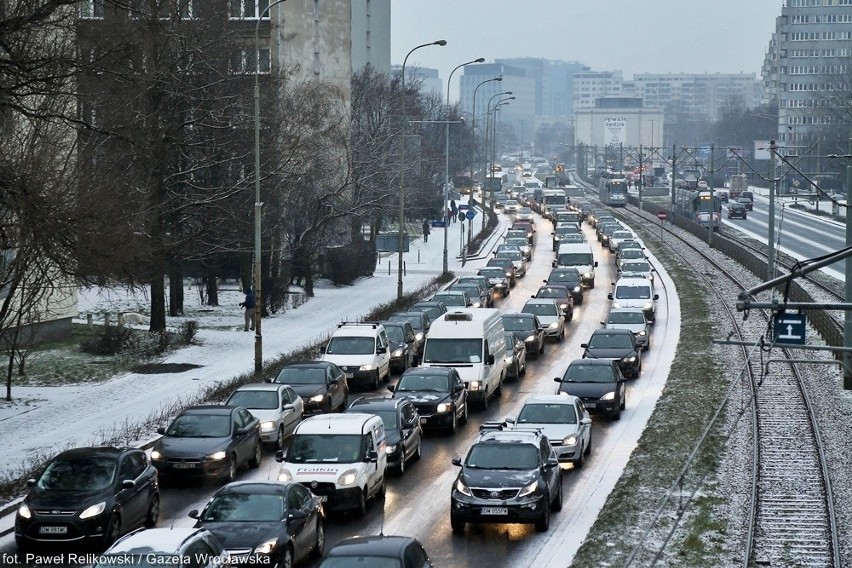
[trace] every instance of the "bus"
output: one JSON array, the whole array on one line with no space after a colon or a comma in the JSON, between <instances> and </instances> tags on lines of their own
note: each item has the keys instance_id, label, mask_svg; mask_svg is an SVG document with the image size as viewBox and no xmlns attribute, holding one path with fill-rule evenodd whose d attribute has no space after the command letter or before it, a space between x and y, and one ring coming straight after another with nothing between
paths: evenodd
<instances>
[{"instance_id":1,"label":"bus","mask_svg":"<svg viewBox=\"0 0 852 568\"><path fill-rule=\"evenodd\" d=\"M484 192L494 193L498 193L502 191L503 183L508 177L506 173L496 172L486 176L485 181L482 188Z\"/></svg>"},{"instance_id":2,"label":"bus","mask_svg":"<svg viewBox=\"0 0 852 568\"><path fill-rule=\"evenodd\" d=\"M616 207L622 207L626 206L627 200L627 180L623 178L611 178L605 180L599 191L599 200L605 205Z\"/></svg>"}]
</instances>

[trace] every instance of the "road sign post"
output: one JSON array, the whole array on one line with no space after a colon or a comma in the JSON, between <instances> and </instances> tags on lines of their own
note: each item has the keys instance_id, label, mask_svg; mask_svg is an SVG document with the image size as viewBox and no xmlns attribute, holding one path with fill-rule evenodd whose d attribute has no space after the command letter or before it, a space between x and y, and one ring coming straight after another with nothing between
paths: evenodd
<instances>
[{"instance_id":1,"label":"road sign post","mask_svg":"<svg viewBox=\"0 0 852 568\"><path fill-rule=\"evenodd\" d=\"M667 215L666 211L662 210L660 210L657 214L658 220L659 218L660 230L660 239L662 245L663 239L663 222L667 219Z\"/></svg>"}]
</instances>

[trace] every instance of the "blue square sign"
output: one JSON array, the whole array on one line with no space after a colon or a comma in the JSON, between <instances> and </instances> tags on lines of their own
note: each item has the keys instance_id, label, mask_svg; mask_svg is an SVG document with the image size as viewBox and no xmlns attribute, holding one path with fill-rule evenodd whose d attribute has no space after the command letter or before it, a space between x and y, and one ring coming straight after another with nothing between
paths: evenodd
<instances>
[{"instance_id":1,"label":"blue square sign","mask_svg":"<svg viewBox=\"0 0 852 568\"><path fill-rule=\"evenodd\" d=\"M476 215L476 211L472 209L469 209L466 214L467 219L469 220L473 220Z\"/></svg>"},{"instance_id":2,"label":"blue square sign","mask_svg":"<svg viewBox=\"0 0 852 568\"><path fill-rule=\"evenodd\" d=\"M801 314L779 313L774 315L773 320L774 338L776 344L804 345L806 338L806 314Z\"/></svg>"}]
</instances>

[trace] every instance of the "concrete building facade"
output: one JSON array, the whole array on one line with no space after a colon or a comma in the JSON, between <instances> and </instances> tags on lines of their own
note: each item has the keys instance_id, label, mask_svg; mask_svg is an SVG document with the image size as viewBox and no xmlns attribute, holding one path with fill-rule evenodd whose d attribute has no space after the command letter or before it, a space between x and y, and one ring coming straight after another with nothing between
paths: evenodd
<instances>
[{"instance_id":1,"label":"concrete building facade","mask_svg":"<svg viewBox=\"0 0 852 568\"><path fill-rule=\"evenodd\" d=\"M595 108L583 108L575 111L575 146L581 144L601 148L620 145L626 148L645 146L661 147L663 143L663 131L665 123L664 112L659 109L645 108L641 99L633 97L610 97L597 99Z\"/></svg>"},{"instance_id":2,"label":"concrete building facade","mask_svg":"<svg viewBox=\"0 0 852 568\"><path fill-rule=\"evenodd\" d=\"M734 108L754 108L760 104L762 96L762 84L754 73L730 74L635 74L631 82L633 96L642 97L644 107L664 109L669 114L678 113L713 121L720 117L720 111L727 106Z\"/></svg>"}]
</instances>

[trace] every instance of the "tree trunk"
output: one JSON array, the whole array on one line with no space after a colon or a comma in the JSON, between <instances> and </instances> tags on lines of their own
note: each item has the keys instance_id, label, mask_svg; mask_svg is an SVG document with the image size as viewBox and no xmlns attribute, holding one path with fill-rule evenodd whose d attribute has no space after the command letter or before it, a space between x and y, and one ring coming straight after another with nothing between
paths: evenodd
<instances>
[{"instance_id":1,"label":"tree trunk","mask_svg":"<svg viewBox=\"0 0 852 568\"><path fill-rule=\"evenodd\" d=\"M179 316L183 314L184 295L182 265L174 258L169 261L169 315L173 317Z\"/></svg>"},{"instance_id":2,"label":"tree trunk","mask_svg":"<svg viewBox=\"0 0 852 568\"><path fill-rule=\"evenodd\" d=\"M304 263L304 270L305 282L304 286L306 297L314 297L314 287L313 289L314 282L312 268L311 255L306 251L303 257Z\"/></svg>"},{"instance_id":3,"label":"tree trunk","mask_svg":"<svg viewBox=\"0 0 852 568\"><path fill-rule=\"evenodd\" d=\"M6 387L6 392L5 401L12 401L11 389L12 385L12 379L14 364L14 351L10 349L9 355L9 359L7 368Z\"/></svg>"},{"instance_id":4,"label":"tree trunk","mask_svg":"<svg viewBox=\"0 0 852 568\"><path fill-rule=\"evenodd\" d=\"M207 305L212 306L219 306L218 293L218 282L213 269L208 268L205 278L205 284L207 291Z\"/></svg>"},{"instance_id":5,"label":"tree trunk","mask_svg":"<svg viewBox=\"0 0 852 568\"><path fill-rule=\"evenodd\" d=\"M149 331L154 332L160 332L165 331L166 327L165 292L165 287L163 274L157 276L153 276L150 281L151 295L151 311Z\"/></svg>"}]
</instances>

